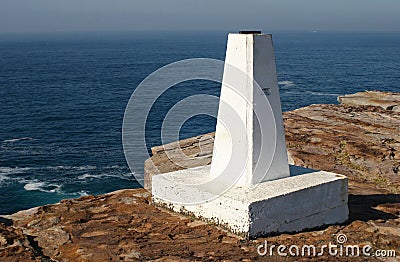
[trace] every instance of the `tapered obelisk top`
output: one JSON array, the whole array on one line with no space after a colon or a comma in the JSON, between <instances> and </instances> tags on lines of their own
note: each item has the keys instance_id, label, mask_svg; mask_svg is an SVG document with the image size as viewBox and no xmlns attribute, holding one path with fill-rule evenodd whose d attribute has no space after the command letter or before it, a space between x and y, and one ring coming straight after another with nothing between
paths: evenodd
<instances>
[{"instance_id":1,"label":"tapered obelisk top","mask_svg":"<svg viewBox=\"0 0 400 262\"><path fill-rule=\"evenodd\" d=\"M245 186L254 186L262 182L284 178L289 176L289 167L287 158L283 123L272 38L271 34L263 34L259 31L241 31L237 33L229 33L222 87L221 91L214 146L214 151L211 169L212 176L228 181L237 180L237 184Z\"/></svg>"}]
</instances>

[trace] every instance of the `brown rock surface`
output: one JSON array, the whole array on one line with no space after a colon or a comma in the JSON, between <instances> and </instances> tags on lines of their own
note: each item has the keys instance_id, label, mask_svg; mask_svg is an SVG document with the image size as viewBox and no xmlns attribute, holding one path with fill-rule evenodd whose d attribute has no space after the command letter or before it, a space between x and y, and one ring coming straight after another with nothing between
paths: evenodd
<instances>
[{"instance_id":1,"label":"brown rock surface","mask_svg":"<svg viewBox=\"0 0 400 262\"><path fill-rule=\"evenodd\" d=\"M284 113L284 119L289 162L296 165L343 174L349 176L350 184L358 185L354 190L359 187L363 187L361 191L370 190L372 193L379 188L385 192L400 193L400 113L372 106L323 105L313 105ZM145 187L150 189L152 175L211 163L214 133L210 133L166 145L164 151L162 146L153 148L153 156L145 162ZM400 102L400 94L397 94L397 98Z\"/></svg>"},{"instance_id":2,"label":"brown rock surface","mask_svg":"<svg viewBox=\"0 0 400 262\"><path fill-rule=\"evenodd\" d=\"M340 173L348 176L351 184L357 183L364 188L370 185L374 188L379 188L392 193L400 193L400 114L392 111L384 110L379 107L363 106L314 105L284 114L288 150L291 161L297 165Z\"/></svg>"},{"instance_id":3,"label":"brown rock surface","mask_svg":"<svg viewBox=\"0 0 400 262\"><path fill-rule=\"evenodd\" d=\"M150 204L150 195L145 189L123 190L100 196L90 196L62 201L58 204L45 206L22 212L0 219L0 261L45 261L49 259L57 261L126 261L149 260L172 261L214 260L244 261L259 260L286 261L291 259L278 256L275 248L273 257L257 255L257 247L267 241L269 248L273 245L314 245L318 247L331 243L336 244L335 238L339 234L345 234L348 240L345 244L371 245L374 249L396 250L398 257L388 261L398 261L400 253L400 197L399 193L400 139L400 113L372 106L322 105L313 105L284 114L288 149L292 162L306 167L338 172L349 176L349 200L350 218L347 223L294 234L283 234L251 241L242 239L210 224L155 207ZM212 144L211 133L207 135L181 141L182 152L196 161L187 161L183 155L179 155L180 150L176 142L166 146L153 148L153 163L146 161L146 172L148 177L157 174L156 166L162 173L197 165L209 164L211 160ZM329 256L326 250L323 256L317 258L321 261L350 261L346 256ZM352 261L380 260L374 257L361 257L351 257ZM309 260L313 256L295 257L296 261ZM179 159L179 165L174 164L170 158L175 159Z\"/></svg>"},{"instance_id":4,"label":"brown rock surface","mask_svg":"<svg viewBox=\"0 0 400 262\"><path fill-rule=\"evenodd\" d=\"M65 200L58 204L40 207L35 213L8 217L13 219L13 227L1 225L1 234L8 242L5 249L3 243L0 249L0 256L9 261L39 261L44 258L60 261L115 261L158 260L166 261L181 260L206 260L210 261L221 260L241 261L264 259L257 254L257 247L267 241L269 245L322 245L331 242L335 245L335 237L339 234L346 234L349 244L370 245L377 249L395 249L399 255L400 237L399 233L400 221L398 215L400 199L398 195L383 194L350 196L351 219L347 224L331 226L318 230L294 234L286 234L250 241L242 239L219 228L197 220L154 207L149 203L150 195L144 188L134 190L123 190L96 197L90 196L77 199ZM278 256L275 249L272 262L285 260ZM319 259L334 259L326 254ZM342 261L348 261L343 256ZM363 261L360 256L359 261Z\"/></svg>"},{"instance_id":5,"label":"brown rock surface","mask_svg":"<svg viewBox=\"0 0 400 262\"><path fill-rule=\"evenodd\" d=\"M382 107L383 109L392 110L399 112L400 106L400 97L398 93L383 92L375 91L368 91L362 92L341 96L338 97L338 100L341 104L351 106L369 105Z\"/></svg>"},{"instance_id":6,"label":"brown rock surface","mask_svg":"<svg viewBox=\"0 0 400 262\"><path fill-rule=\"evenodd\" d=\"M144 170L145 174L144 179L144 187L150 191L151 191L151 180L153 175L163 173L170 172L182 169L199 166L208 165L211 163L213 145L214 133L210 133L201 135L191 138L152 148L152 157L144 162Z\"/></svg>"}]
</instances>

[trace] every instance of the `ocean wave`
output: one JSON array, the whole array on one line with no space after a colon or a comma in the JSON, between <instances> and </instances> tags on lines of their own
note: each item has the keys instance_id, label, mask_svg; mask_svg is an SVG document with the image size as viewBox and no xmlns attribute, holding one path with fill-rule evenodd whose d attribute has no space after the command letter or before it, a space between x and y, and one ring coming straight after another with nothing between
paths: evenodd
<instances>
[{"instance_id":1,"label":"ocean wave","mask_svg":"<svg viewBox=\"0 0 400 262\"><path fill-rule=\"evenodd\" d=\"M108 169L117 170L123 170L127 169L126 167L117 165L101 167L93 166L89 165L79 166L66 166L60 165L58 166L54 166L32 167L0 167L0 174L18 174L23 173L29 171L52 170L57 171L61 170L70 171L87 171L101 169L105 169L110 170Z\"/></svg>"},{"instance_id":2,"label":"ocean wave","mask_svg":"<svg viewBox=\"0 0 400 262\"><path fill-rule=\"evenodd\" d=\"M87 196L90 194L86 191L82 190L76 193L80 196Z\"/></svg>"},{"instance_id":3,"label":"ocean wave","mask_svg":"<svg viewBox=\"0 0 400 262\"><path fill-rule=\"evenodd\" d=\"M58 171L62 170L69 171L83 171L94 170L98 168L95 166L86 165L88 166L54 166L34 167L0 167L0 174L19 174L24 173L28 171L41 171L45 170Z\"/></svg>"},{"instance_id":4,"label":"ocean wave","mask_svg":"<svg viewBox=\"0 0 400 262\"><path fill-rule=\"evenodd\" d=\"M44 182L31 182L24 185L24 189L28 191L39 191L43 192L52 193L59 192L59 190L61 187L60 185L52 184L48 184Z\"/></svg>"},{"instance_id":5,"label":"ocean wave","mask_svg":"<svg viewBox=\"0 0 400 262\"><path fill-rule=\"evenodd\" d=\"M332 93L324 93L320 92L306 91L305 93L313 95L322 96L336 96L336 97L341 95L342 94Z\"/></svg>"},{"instance_id":6,"label":"ocean wave","mask_svg":"<svg viewBox=\"0 0 400 262\"><path fill-rule=\"evenodd\" d=\"M78 177L79 180L84 180L90 178L97 178L97 176L87 173L84 174L79 176Z\"/></svg>"},{"instance_id":7,"label":"ocean wave","mask_svg":"<svg viewBox=\"0 0 400 262\"><path fill-rule=\"evenodd\" d=\"M31 168L27 168L13 167L0 167L0 174L7 174L5 175L12 174L18 174L25 173L27 171L31 170Z\"/></svg>"},{"instance_id":8,"label":"ocean wave","mask_svg":"<svg viewBox=\"0 0 400 262\"><path fill-rule=\"evenodd\" d=\"M125 180L133 180L134 178L133 174L131 173L122 174L120 173L106 173L94 174L86 173L77 177L80 180L92 179L90 178L97 179L116 178L122 179Z\"/></svg>"},{"instance_id":9,"label":"ocean wave","mask_svg":"<svg viewBox=\"0 0 400 262\"><path fill-rule=\"evenodd\" d=\"M66 166L61 165L57 166L51 166L43 167L43 169L54 170L73 170L82 171L91 170L98 169L96 168L98 167L89 165L81 166Z\"/></svg>"},{"instance_id":10,"label":"ocean wave","mask_svg":"<svg viewBox=\"0 0 400 262\"><path fill-rule=\"evenodd\" d=\"M125 166L121 166L117 164L116 165L108 166L104 167L106 168L111 169L125 169L126 167Z\"/></svg>"},{"instance_id":11,"label":"ocean wave","mask_svg":"<svg viewBox=\"0 0 400 262\"><path fill-rule=\"evenodd\" d=\"M89 165L85 166L74 166L70 168L74 170L80 170L78 171L83 170L90 170L97 169L97 168L96 166L92 166Z\"/></svg>"},{"instance_id":12,"label":"ocean wave","mask_svg":"<svg viewBox=\"0 0 400 262\"><path fill-rule=\"evenodd\" d=\"M18 138L10 139L2 141L4 143L11 143L21 141L33 140L33 138L27 137L21 137L23 138Z\"/></svg>"},{"instance_id":13,"label":"ocean wave","mask_svg":"<svg viewBox=\"0 0 400 262\"><path fill-rule=\"evenodd\" d=\"M117 169L119 170L124 169L128 169L128 167L124 166L117 165L99 166L86 165L82 166L69 166L59 165L57 166L53 166L43 167L43 169L56 170L70 170L83 171L99 169L112 169L116 170Z\"/></svg>"},{"instance_id":14,"label":"ocean wave","mask_svg":"<svg viewBox=\"0 0 400 262\"><path fill-rule=\"evenodd\" d=\"M7 176L3 175L0 174L0 184L4 181L9 179Z\"/></svg>"},{"instance_id":15,"label":"ocean wave","mask_svg":"<svg viewBox=\"0 0 400 262\"><path fill-rule=\"evenodd\" d=\"M36 182L34 183L29 183L24 186L24 189L28 191L33 191L38 190L46 183L40 182Z\"/></svg>"},{"instance_id":16,"label":"ocean wave","mask_svg":"<svg viewBox=\"0 0 400 262\"><path fill-rule=\"evenodd\" d=\"M293 83L295 82L289 81L280 81L279 80L278 85L284 86L282 87L288 87L296 85Z\"/></svg>"},{"instance_id":17,"label":"ocean wave","mask_svg":"<svg viewBox=\"0 0 400 262\"><path fill-rule=\"evenodd\" d=\"M333 96L338 97L336 96L340 96L343 94L331 93L316 92L310 91L286 91L282 92L283 95L294 94L303 94L319 96Z\"/></svg>"}]
</instances>

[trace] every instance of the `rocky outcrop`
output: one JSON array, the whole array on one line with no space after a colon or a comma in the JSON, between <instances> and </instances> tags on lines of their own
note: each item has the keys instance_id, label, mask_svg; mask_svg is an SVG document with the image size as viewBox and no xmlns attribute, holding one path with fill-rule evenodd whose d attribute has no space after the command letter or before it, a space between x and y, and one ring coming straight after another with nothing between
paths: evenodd
<instances>
[{"instance_id":1,"label":"rocky outcrop","mask_svg":"<svg viewBox=\"0 0 400 262\"><path fill-rule=\"evenodd\" d=\"M205 223L192 217L180 215L151 205L149 192L143 189L123 190L100 196L90 196L66 200L54 205L49 205L17 213L0 219L0 261L141 261L151 260L168 261L218 260L249 261L256 260L287 261L288 259L277 254L276 246L282 245L314 245L318 247L331 243L336 244L336 237L340 234L346 234L348 245L373 246L373 252L379 249L396 251L400 256L400 196L399 192L400 140L400 113L372 105L353 106L343 105L315 105L284 113L288 153L292 163L306 167L331 171L349 176L349 221L341 225L334 225L299 233L278 235L251 241L239 238L214 225ZM212 133L152 149L153 157L147 161L145 167L149 185L150 178L158 172L166 172L210 163L212 155ZM274 256L259 257L256 249L266 241L269 247L275 245ZM322 261L350 261L348 256L330 256L327 251L317 258ZM351 257L351 261L380 261L380 257ZM311 253L291 259L302 261L316 258ZM397 261L399 257L386 260Z\"/></svg>"},{"instance_id":2,"label":"rocky outcrop","mask_svg":"<svg viewBox=\"0 0 400 262\"><path fill-rule=\"evenodd\" d=\"M65 200L58 204L39 207L35 212L12 215L8 217L13 222L12 226L0 225L1 233L0 257L2 261L95 261L143 261L161 259L165 261L221 260L244 261L266 259L258 255L257 247L266 241L271 245L318 245L334 243L337 234L345 234L348 238L349 243L364 245L369 244L375 249L396 250L399 255L400 239L400 221L399 217L400 203L399 195L381 193L376 189L375 194L363 195L351 195L349 199L350 212L350 220L347 224L331 226L307 232L295 234L286 234L250 241L242 239L213 225L158 208L150 204L150 194L142 188L134 190L123 190L100 196L88 196L77 199ZM320 259L327 259L337 260L325 253ZM274 261L284 260L275 253ZM349 261L346 257L337 257L339 261ZM358 261L364 261L361 256Z\"/></svg>"},{"instance_id":3,"label":"rocky outcrop","mask_svg":"<svg viewBox=\"0 0 400 262\"><path fill-rule=\"evenodd\" d=\"M364 92L360 92L355 94L351 94L338 97L338 100L341 104L351 106L377 106L387 110L392 110L400 113L400 97L398 93L383 92L375 91L366 91Z\"/></svg>"},{"instance_id":4,"label":"rocky outcrop","mask_svg":"<svg viewBox=\"0 0 400 262\"><path fill-rule=\"evenodd\" d=\"M41 261L42 258L45 258L41 252L39 248L35 248L35 243L31 237L23 232L23 229L11 226L12 222L11 220L8 221L0 218L0 260L5 261ZM11 224L8 223L11 222Z\"/></svg>"},{"instance_id":5,"label":"rocky outcrop","mask_svg":"<svg viewBox=\"0 0 400 262\"><path fill-rule=\"evenodd\" d=\"M379 106L366 105L358 106L350 106L346 104L336 105L313 105L284 113L284 120L289 163L310 168L329 171L347 175L352 183L358 183L366 188L381 188L393 193L400 193L400 113L383 109ZM155 174L169 172L190 167L194 167L211 163L214 133L207 134L162 146L153 148L153 156L145 162L145 187L151 189L151 177ZM391 93L392 100L400 99L400 94Z\"/></svg>"},{"instance_id":6,"label":"rocky outcrop","mask_svg":"<svg viewBox=\"0 0 400 262\"><path fill-rule=\"evenodd\" d=\"M289 112L284 115L286 129L287 145L290 158L294 164L312 168L336 172L348 176L352 183L359 183L387 190L392 193L400 193L400 114L395 112L371 106L321 105L313 105L308 107Z\"/></svg>"},{"instance_id":7,"label":"rocky outcrop","mask_svg":"<svg viewBox=\"0 0 400 262\"><path fill-rule=\"evenodd\" d=\"M187 168L199 166L209 165L211 162L213 146L214 133L210 133L201 135L191 138L152 148L152 157L145 161L144 166L144 187L150 191L151 191L151 180L153 175L163 173L170 172Z\"/></svg>"},{"instance_id":8,"label":"rocky outcrop","mask_svg":"<svg viewBox=\"0 0 400 262\"><path fill-rule=\"evenodd\" d=\"M233 261L242 261L265 260L266 258L258 255L257 248L266 242L270 245L312 245L321 246L330 242L334 244L337 234L346 234L349 244L370 245L375 249L395 250L400 255L400 221L399 217L400 203L400 195L388 194L379 190L371 190L369 195L349 195L350 219L346 224L326 227L312 231L294 234L285 234L249 241L241 238L213 225L150 205L150 195L144 188L135 190L123 190L100 196L89 196L76 199L65 200L58 204L39 207L34 212L14 214L8 217L13 225L0 224L0 261L145 261L149 260L172 261L182 260L187 261L199 260L214 261L228 260ZM326 252L320 259L325 260L348 261L348 257L332 257ZM274 252L273 261L287 261ZM296 260L312 258L313 254L304 257L299 256ZM351 260L358 261L366 261L362 256ZM376 258L370 258L373 262Z\"/></svg>"}]
</instances>

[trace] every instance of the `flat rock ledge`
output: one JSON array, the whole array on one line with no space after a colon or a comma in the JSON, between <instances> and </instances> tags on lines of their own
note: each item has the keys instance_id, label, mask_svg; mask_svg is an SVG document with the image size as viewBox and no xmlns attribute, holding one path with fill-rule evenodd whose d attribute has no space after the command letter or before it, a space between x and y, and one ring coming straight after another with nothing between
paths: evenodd
<instances>
[{"instance_id":1,"label":"flat rock ledge","mask_svg":"<svg viewBox=\"0 0 400 262\"><path fill-rule=\"evenodd\" d=\"M318 104L283 113L285 128L289 163L309 168L333 172L349 176L351 185L357 183L366 188L382 189L392 193L400 193L400 112L392 111L396 106L400 106L400 93L390 93L373 91L339 97L338 101L345 101L338 105ZM145 188L151 190L151 179L153 175L204 165L210 164L212 159L214 133L210 133L152 148L152 157L145 161ZM390 100L391 110L382 108L379 104L379 96L386 101ZM375 99L372 105L359 97L371 97Z\"/></svg>"},{"instance_id":2,"label":"flat rock ledge","mask_svg":"<svg viewBox=\"0 0 400 262\"><path fill-rule=\"evenodd\" d=\"M174 261L178 260L187 261L199 260L210 261L249 261L256 260L287 261L291 258L278 256L276 249L273 256L258 256L257 247L267 241L269 248L273 245L311 245L320 246L331 243L336 244L336 237L340 234L346 234L348 245L371 245L374 250L395 250L398 258L389 258L384 261L398 261L400 253L400 126L400 113L395 111L395 106L386 108L374 104L350 105L349 98L341 105L314 105L284 113L288 153L292 164L344 174L349 177L349 199L350 219L345 223L292 234L283 234L255 240L245 240L214 225L156 207L150 203L151 195L146 189L122 190L99 196L91 196L64 200L59 203L35 208L0 218L0 261ZM153 148L153 157L145 162L146 187L151 187L151 176L167 172L211 163L213 133ZM331 257L326 251L323 256L318 256L319 261L348 261L349 257L341 256ZM352 257L351 261L381 261L379 257ZM294 258L299 262L315 259L313 254ZM193 161L187 159L177 152L181 151ZM400 94L389 93L399 99Z\"/></svg>"},{"instance_id":3,"label":"flat rock ledge","mask_svg":"<svg viewBox=\"0 0 400 262\"><path fill-rule=\"evenodd\" d=\"M338 102L344 105L353 106L376 106L380 107L384 109L391 110L396 112L400 112L400 98L398 93L383 92L375 91L367 91L363 92L358 93L341 96L338 97Z\"/></svg>"}]
</instances>

